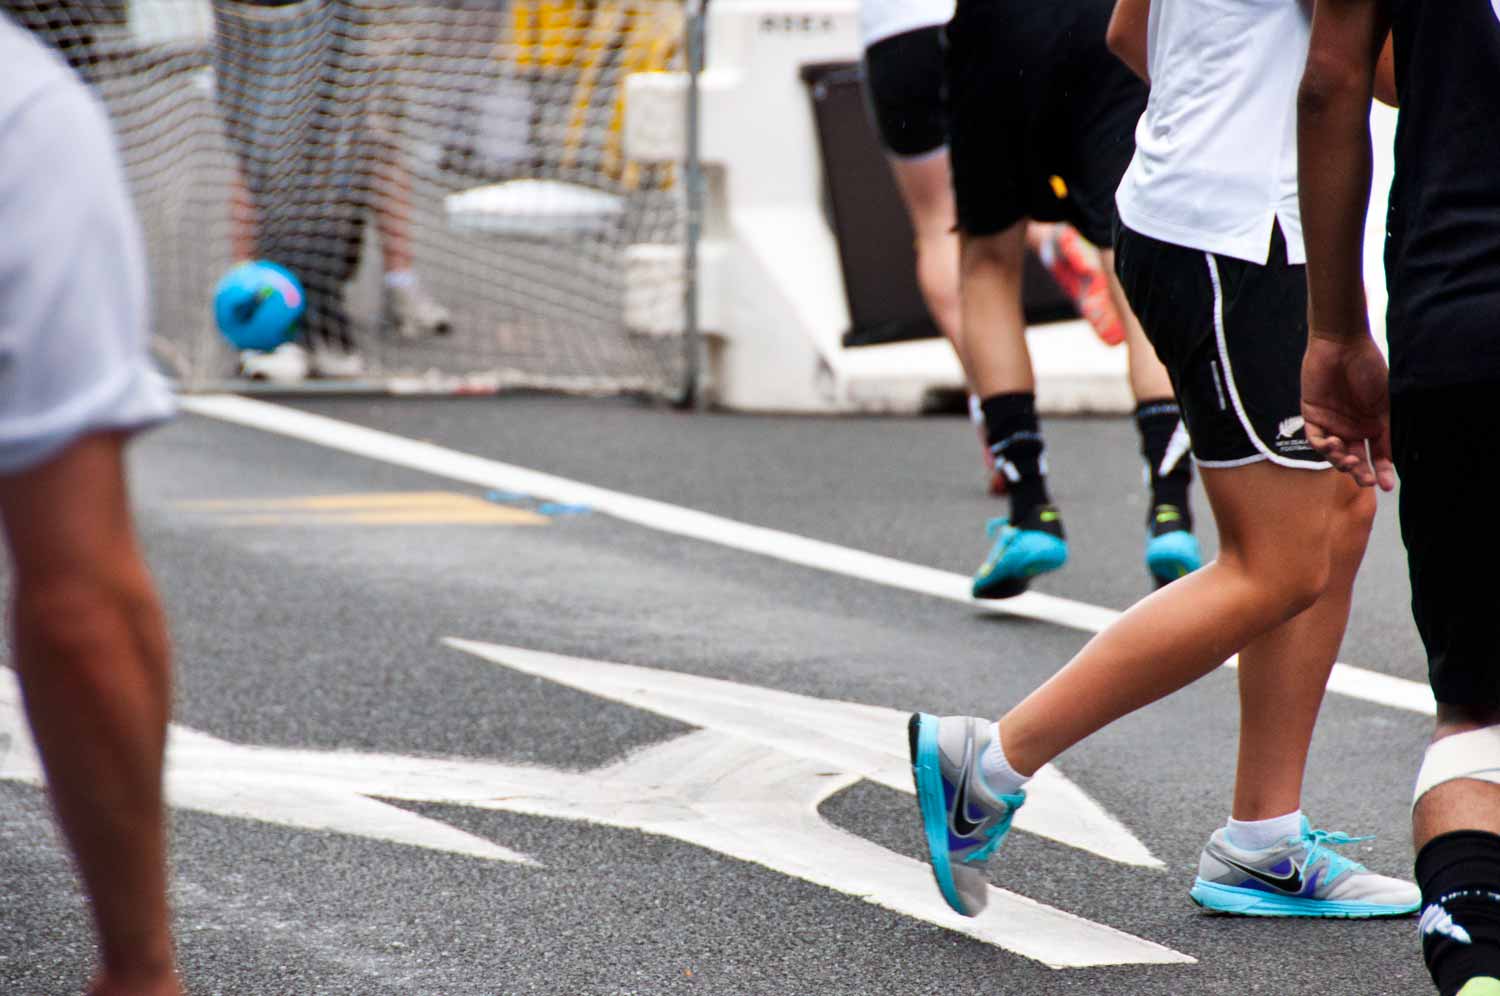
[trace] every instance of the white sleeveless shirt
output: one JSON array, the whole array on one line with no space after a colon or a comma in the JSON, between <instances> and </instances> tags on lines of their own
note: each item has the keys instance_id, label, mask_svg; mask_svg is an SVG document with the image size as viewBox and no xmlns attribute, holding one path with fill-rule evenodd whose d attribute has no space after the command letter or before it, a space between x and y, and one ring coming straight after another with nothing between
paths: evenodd
<instances>
[{"instance_id":1,"label":"white sleeveless shirt","mask_svg":"<svg viewBox=\"0 0 1500 996\"><path fill-rule=\"evenodd\" d=\"M1309 47L1310 15L1304 0L1153 0L1150 9L1148 55L1151 89L1147 108L1136 129L1136 153L1116 195L1121 222L1131 229L1166 242L1262 264L1267 261L1273 224L1280 221L1292 265L1305 262L1297 187L1296 98Z\"/></svg>"}]
</instances>

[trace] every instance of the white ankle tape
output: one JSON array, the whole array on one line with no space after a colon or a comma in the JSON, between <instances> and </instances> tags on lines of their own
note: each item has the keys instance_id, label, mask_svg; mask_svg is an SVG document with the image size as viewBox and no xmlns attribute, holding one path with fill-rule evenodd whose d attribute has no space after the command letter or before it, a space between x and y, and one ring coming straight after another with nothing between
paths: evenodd
<instances>
[{"instance_id":1,"label":"white ankle tape","mask_svg":"<svg viewBox=\"0 0 1500 996\"><path fill-rule=\"evenodd\" d=\"M1413 798L1413 806L1427 791L1449 781L1466 778L1500 784L1500 726L1491 726L1450 736L1435 742L1428 747L1419 773Z\"/></svg>"}]
</instances>

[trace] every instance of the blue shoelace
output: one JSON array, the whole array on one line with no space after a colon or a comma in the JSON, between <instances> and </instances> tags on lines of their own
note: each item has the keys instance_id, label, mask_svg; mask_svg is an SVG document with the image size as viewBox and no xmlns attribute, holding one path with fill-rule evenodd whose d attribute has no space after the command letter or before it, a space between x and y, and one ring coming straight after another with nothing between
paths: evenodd
<instances>
[{"instance_id":1,"label":"blue shoelace","mask_svg":"<svg viewBox=\"0 0 1500 996\"><path fill-rule=\"evenodd\" d=\"M1340 832L1309 828L1301 836L1301 841L1307 849L1307 856L1304 863L1304 868L1311 868L1320 857L1327 857L1329 874L1324 881L1331 882L1350 870L1365 871L1365 866L1330 849L1336 847L1372 840L1374 836L1353 836Z\"/></svg>"}]
</instances>

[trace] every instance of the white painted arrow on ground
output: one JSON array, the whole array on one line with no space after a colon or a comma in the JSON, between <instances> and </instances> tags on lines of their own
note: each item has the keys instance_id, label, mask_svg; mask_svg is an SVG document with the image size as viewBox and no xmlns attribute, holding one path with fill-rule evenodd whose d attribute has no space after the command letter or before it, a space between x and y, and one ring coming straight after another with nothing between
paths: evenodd
<instances>
[{"instance_id":1,"label":"white painted arrow on ground","mask_svg":"<svg viewBox=\"0 0 1500 996\"><path fill-rule=\"evenodd\" d=\"M812 760L909 794L914 792L905 730L909 714L882 707L822 699L693 675L451 638L445 644L506 667L697 726L736 734L779 752ZM1016 816L1015 827L1126 865L1156 868L1165 867L1133 834L1051 765L1040 770L1028 787L1028 804Z\"/></svg>"},{"instance_id":2,"label":"white painted arrow on ground","mask_svg":"<svg viewBox=\"0 0 1500 996\"><path fill-rule=\"evenodd\" d=\"M850 895L905 915L930 922L1056 968L1130 964L1188 964L1194 960L1176 951L993 887L988 910L978 919L959 918L941 903L926 866L826 823L816 811L821 802L865 777L893 781L889 763L846 753L847 766L818 750L789 751L776 746L775 724L767 724L771 740L719 725L634 752L616 763L586 774L472 760L243 746L174 725L168 749L167 793L173 806L305 829L328 830L497 861L531 863L527 856L378 800L384 798L468 806L621 827L682 840ZM0 670L0 777L40 785L42 772L27 732L14 675ZM660 675L686 709L691 683L709 680L451 640L471 652L483 650L526 663L533 674L549 664L572 662L614 674L616 686ZM744 701L786 707L799 701L804 712L821 703L827 716L849 713L891 730L882 711L711 681L714 694L737 688ZM837 747L839 722L831 723L822 742Z\"/></svg>"}]
</instances>

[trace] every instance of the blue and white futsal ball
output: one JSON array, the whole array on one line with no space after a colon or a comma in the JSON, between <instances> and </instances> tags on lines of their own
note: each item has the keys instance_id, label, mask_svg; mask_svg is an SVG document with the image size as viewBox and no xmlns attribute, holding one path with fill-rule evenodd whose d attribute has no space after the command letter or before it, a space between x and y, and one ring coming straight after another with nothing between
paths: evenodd
<instances>
[{"instance_id":1,"label":"blue and white futsal ball","mask_svg":"<svg viewBox=\"0 0 1500 996\"><path fill-rule=\"evenodd\" d=\"M300 283L292 273L280 265L266 261L251 261L236 265L225 274L216 287L214 298L214 315L218 328L234 347L241 350L271 351L293 338L305 308L305 294Z\"/></svg>"}]
</instances>

